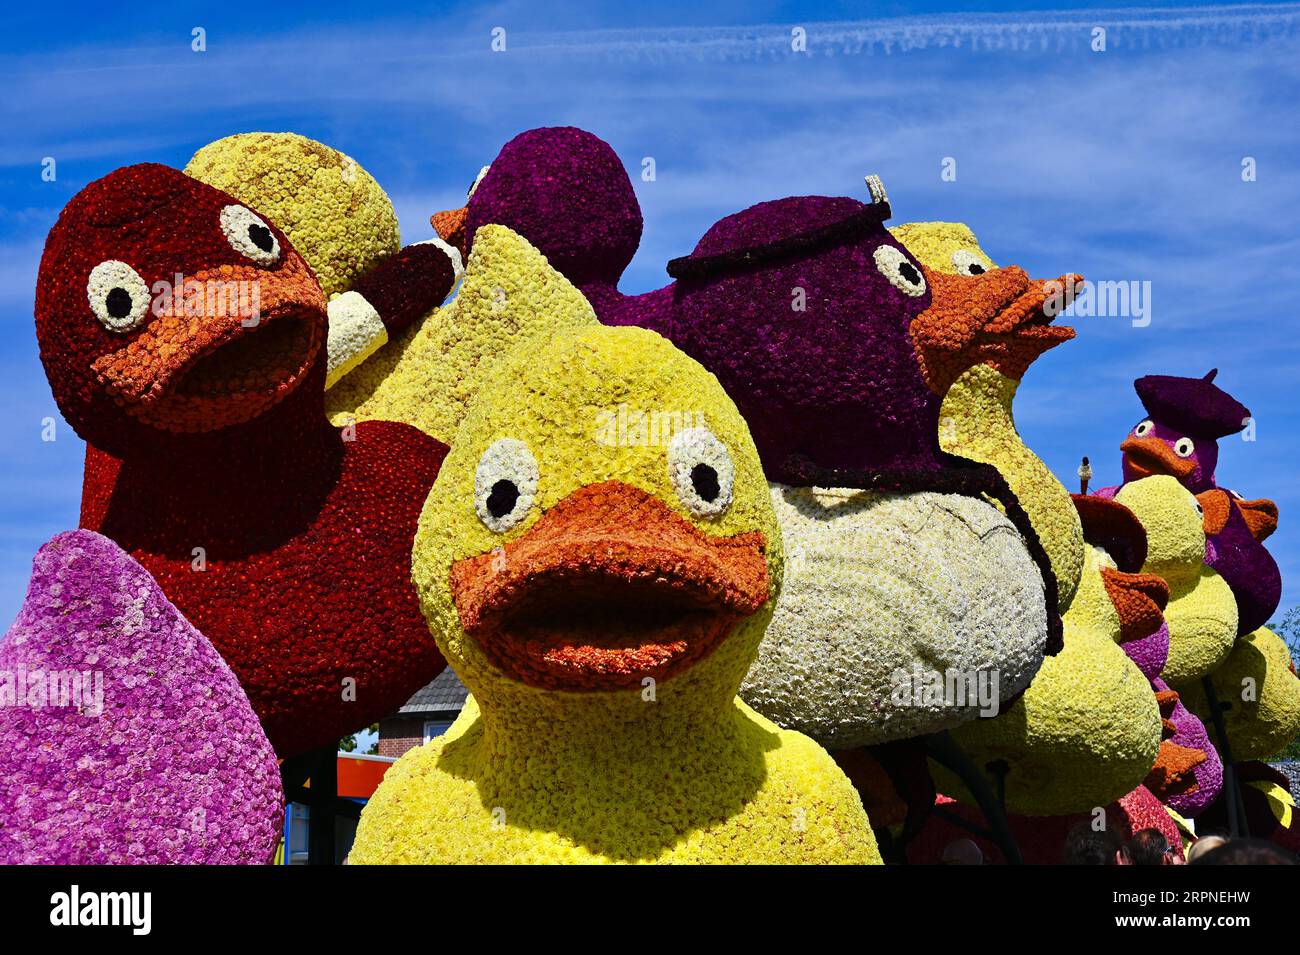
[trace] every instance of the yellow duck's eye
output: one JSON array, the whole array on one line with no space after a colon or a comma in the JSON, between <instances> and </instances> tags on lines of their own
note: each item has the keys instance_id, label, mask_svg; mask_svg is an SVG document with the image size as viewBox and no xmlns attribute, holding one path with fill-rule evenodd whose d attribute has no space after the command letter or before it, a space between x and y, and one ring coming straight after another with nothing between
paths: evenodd
<instances>
[{"instance_id":1,"label":"yellow duck's eye","mask_svg":"<svg viewBox=\"0 0 1300 955\"><path fill-rule=\"evenodd\" d=\"M280 249L278 240L266 222L246 207L235 205L230 205L223 208L220 215L221 228L227 239L236 251L262 265L271 265L279 259Z\"/></svg>"},{"instance_id":2,"label":"yellow duck's eye","mask_svg":"<svg viewBox=\"0 0 1300 955\"><path fill-rule=\"evenodd\" d=\"M1195 448L1194 442L1190 438L1184 437L1175 442L1174 451L1176 455L1183 458L1187 458L1194 452Z\"/></svg>"},{"instance_id":3,"label":"yellow duck's eye","mask_svg":"<svg viewBox=\"0 0 1300 955\"><path fill-rule=\"evenodd\" d=\"M1152 420L1144 420L1137 425L1133 430L1133 434L1137 437L1143 437L1150 433L1154 427Z\"/></svg>"},{"instance_id":4,"label":"yellow duck's eye","mask_svg":"<svg viewBox=\"0 0 1300 955\"><path fill-rule=\"evenodd\" d=\"M139 274L130 266L118 260L108 260L97 265L90 273L87 284L88 303L99 322L109 331L120 333L131 331L142 323L148 311L151 298L149 288Z\"/></svg>"},{"instance_id":5,"label":"yellow duck's eye","mask_svg":"<svg viewBox=\"0 0 1300 955\"><path fill-rule=\"evenodd\" d=\"M528 513L535 500L539 479L539 469L535 458L525 443L511 437L496 440L482 455L475 474L475 510L483 524L495 533L502 533L518 525Z\"/></svg>"},{"instance_id":6,"label":"yellow duck's eye","mask_svg":"<svg viewBox=\"0 0 1300 955\"><path fill-rule=\"evenodd\" d=\"M701 517L716 517L725 512L732 500L734 481L734 469L730 454L720 440L705 428L690 428L677 433L670 443L668 451L668 466L670 478L678 497L692 514Z\"/></svg>"},{"instance_id":7,"label":"yellow duck's eye","mask_svg":"<svg viewBox=\"0 0 1300 955\"><path fill-rule=\"evenodd\" d=\"M958 274L974 276L984 274L988 269L984 261L976 254L968 250L958 250L952 254L952 262Z\"/></svg>"},{"instance_id":8,"label":"yellow duck's eye","mask_svg":"<svg viewBox=\"0 0 1300 955\"><path fill-rule=\"evenodd\" d=\"M873 256L878 269L891 284L910 297L920 297L926 290L925 279L919 267L911 261L899 248L889 245L881 245L874 251Z\"/></svg>"}]
</instances>

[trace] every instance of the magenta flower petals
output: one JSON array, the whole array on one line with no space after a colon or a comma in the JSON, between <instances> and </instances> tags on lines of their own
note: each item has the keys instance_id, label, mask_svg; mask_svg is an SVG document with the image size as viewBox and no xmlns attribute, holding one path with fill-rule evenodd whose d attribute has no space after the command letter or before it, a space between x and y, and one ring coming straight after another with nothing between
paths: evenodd
<instances>
[{"instance_id":1,"label":"magenta flower petals","mask_svg":"<svg viewBox=\"0 0 1300 955\"><path fill-rule=\"evenodd\" d=\"M58 535L38 551L25 603L0 647L0 864L218 863L261 864L269 862L277 844L282 818L283 798L275 755L242 689L211 643L170 603L149 573L108 538L80 529Z\"/></svg>"}]
</instances>

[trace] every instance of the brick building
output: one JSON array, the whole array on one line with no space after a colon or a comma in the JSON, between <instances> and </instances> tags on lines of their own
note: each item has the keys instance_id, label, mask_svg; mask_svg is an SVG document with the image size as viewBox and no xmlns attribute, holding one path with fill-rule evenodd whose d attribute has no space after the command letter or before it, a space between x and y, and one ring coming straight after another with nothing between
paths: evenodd
<instances>
[{"instance_id":1,"label":"brick building","mask_svg":"<svg viewBox=\"0 0 1300 955\"><path fill-rule=\"evenodd\" d=\"M443 734L458 715L469 693L451 668L447 667L433 681L417 692L395 713L381 721L379 725L379 755L387 757L399 757L409 750Z\"/></svg>"}]
</instances>

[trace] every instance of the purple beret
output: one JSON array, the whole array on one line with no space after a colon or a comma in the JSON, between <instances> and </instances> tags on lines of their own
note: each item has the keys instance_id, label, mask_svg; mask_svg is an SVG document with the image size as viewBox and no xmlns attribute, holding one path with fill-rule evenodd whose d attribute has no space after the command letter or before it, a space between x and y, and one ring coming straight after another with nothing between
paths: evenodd
<instances>
[{"instance_id":1,"label":"purple beret","mask_svg":"<svg viewBox=\"0 0 1300 955\"><path fill-rule=\"evenodd\" d=\"M1210 438L1216 438L1240 432L1250 416L1249 410L1213 383L1218 369L1212 369L1203 379L1156 375L1149 375L1135 380L1135 388L1142 403L1154 420L1175 428L1188 435Z\"/></svg>"}]
</instances>

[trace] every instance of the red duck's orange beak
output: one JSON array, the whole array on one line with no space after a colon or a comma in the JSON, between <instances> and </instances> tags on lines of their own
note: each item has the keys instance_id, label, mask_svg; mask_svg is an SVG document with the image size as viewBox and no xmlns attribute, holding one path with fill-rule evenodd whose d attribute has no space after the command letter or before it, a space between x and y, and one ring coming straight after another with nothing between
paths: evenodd
<instances>
[{"instance_id":1,"label":"red duck's orange beak","mask_svg":"<svg viewBox=\"0 0 1300 955\"><path fill-rule=\"evenodd\" d=\"M468 253L466 227L468 212L468 206L457 209L438 212L431 216L431 224L441 239L458 250L461 255L462 262L466 262Z\"/></svg>"},{"instance_id":2,"label":"red duck's orange beak","mask_svg":"<svg viewBox=\"0 0 1300 955\"><path fill-rule=\"evenodd\" d=\"M1162 474L1173 476L1181 480L1190 475L1197 465L1189 458L1179 458L1164 441L1155 437L1138 438L1130 436L1119 446L1132 470L1139 478Z\"/></svg>"},{"instance_id":3,"label":"red duck's orange beak","mask_svg":"<svg viewBox=\"0 0 1300 955\"><path fill-rule=\"evenodd\" d=\"M1019 380L1032 362L1045 351L1076 336L1073 328L1051 325L1057 313L1072 301L1081 276L1071 274L1052 281L1030 280L1023 270L1014 266L990 271L977 276L952 275L924 270L932 295L931 306L912 321L911 334L926 382L935 393L943 396L963 371L985 362L1006 376Z\"/></svg>"},{"instance_id":4,"label":"red duck's orange beak","mask_svg":"<svg viewBox=\"0 0 1300 955\"><path fill-rule=\"evenodd\" d=\"M526 533L497 550L454 562L451 571L451 590L462 626L503 673L526 684L552 690L608 690L640 686L646 676L661 681L689 667L716 648L740 620L758 611L770 594L765 537L757 531L724 538L706 534L650 494L622 482L610 481L580 488L545 513Z\"/></svg>"},{"instance_id":5,"label":"red duck's orange beak","mask_svg":"<svg viewBox=\"0 0 1300 955\"><path fill-rule=\"evenodd\" d=\"M169 307L161 302L144 329L125 346L96 359L92 366L105 390L132 415L153 427L172 432L204 432L231 426L257 417L294 390L307 374L322 347L327 326L326 303L317 281L300 256L292 255L273 273L254 267L224 266L187 277L184 290L174 291Z\"/></svg>"},{"instance_id":6,"label":"red duck's orange beak","mask_svg":"<svg viewBox=\"0 0 1300 955\"><path fill-rule=\"evenodd\" d=\"M1153 574L1127 573L1109 568L1102 568L1101 574L1106 591L1119 616L1121 627L1120 643L1124 643L1149 636L1159 629L1164 620L1163 611L1169 601L1169 587L1164 579Z\"/></svg>"}]
</instances>

